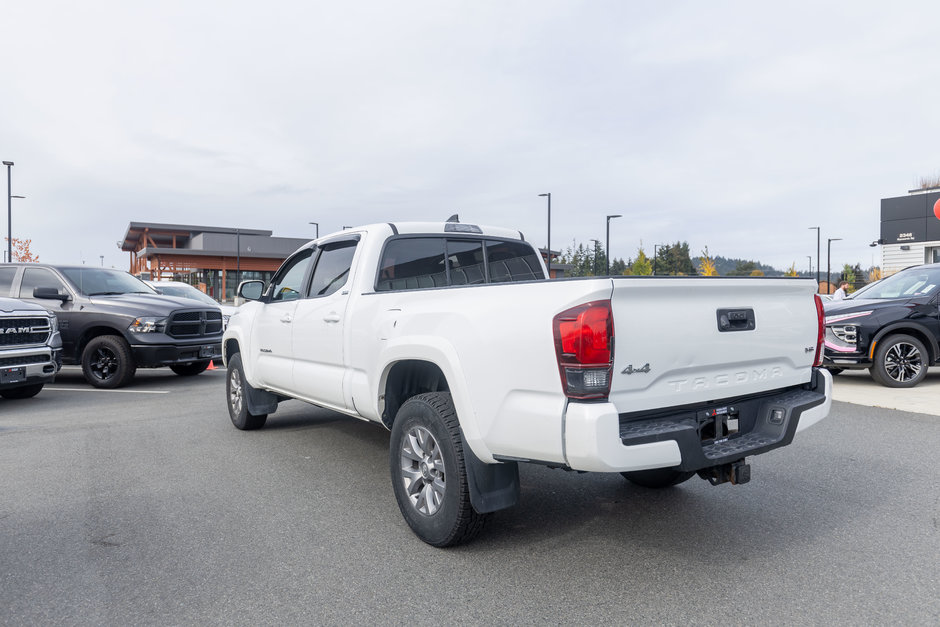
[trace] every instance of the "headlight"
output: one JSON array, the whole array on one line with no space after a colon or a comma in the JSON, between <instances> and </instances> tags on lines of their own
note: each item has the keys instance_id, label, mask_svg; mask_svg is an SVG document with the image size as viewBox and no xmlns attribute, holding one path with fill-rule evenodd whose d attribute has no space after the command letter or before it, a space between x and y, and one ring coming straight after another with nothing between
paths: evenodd
<instances>
[{"instance_id":1,"label":"headlight","mask_svg":"<svg viewBox=\"0 0 940 627\"><path fill-rule=\"evenodd\" d=\"M230 315L224 315L223 313L223 332L228 327L229 321L231 317Z\"/></svg>"},{"instance_id":2,"label":"headlight","mask_svg":"<svg viewBox=\"0 0 940 627\"><path fill-rule=\"evenodd\" d=\"M53 312L49 312L50 316L49 323L51 333L56 333L59 329L58 322L57 318Z\"/></svg>"},{"instance_id":3,"label":"headlight","mask_svg":"<svg viewBox=\"0 0 940 627\"><path fill-rule=\"evenodd\" d=\"M844 326L831 326L832 330L836 337L847 344L857 344L857 334L858 328L854 325L846 325Z\"/></svg>"},{"instance_id":4,"label":"headlight","mask_svg":"<svg viewBox=\"0 0 940 627\"><path fill-rule=\"evenodd\" d=\"M134 320L134 321L128 328L129 331L133 333L145 333L164 332L166 325L166 318L148 317L141 317Z\"/></svg>"}]
</instances>

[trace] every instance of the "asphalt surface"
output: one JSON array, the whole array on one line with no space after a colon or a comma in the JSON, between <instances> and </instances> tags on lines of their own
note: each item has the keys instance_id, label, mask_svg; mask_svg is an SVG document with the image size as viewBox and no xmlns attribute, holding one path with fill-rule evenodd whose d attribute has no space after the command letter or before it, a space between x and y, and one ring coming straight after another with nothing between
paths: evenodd
<instances>
[{"instance_id":1,"label":"asphalt surface","mask_svg":"<svg viewBox=\"0 0 940 627\"><path fill-rule=\"evenodd\" d=\"M531 624L664 624L687 625L768 624L940 624L940 417L836 402L829 418L800 435L793 445L752 459L753 477L749 485L713 487L696 478L674 489L658 491L633 487L617 475L568 473L535 466L523 466L521 504L493 515L484 533L471 545L445 550L428 547L412 535L400 516L388 481L388 434L384 429L294 401L284 403L261 432L239 432L230 425L224 403L224 374L221 369L182 379L165 370L141 371L131 388L110 392L92 390L69 370L33 400L0 402L0 624L6 625Z\"/></svg>"}]
</instances>

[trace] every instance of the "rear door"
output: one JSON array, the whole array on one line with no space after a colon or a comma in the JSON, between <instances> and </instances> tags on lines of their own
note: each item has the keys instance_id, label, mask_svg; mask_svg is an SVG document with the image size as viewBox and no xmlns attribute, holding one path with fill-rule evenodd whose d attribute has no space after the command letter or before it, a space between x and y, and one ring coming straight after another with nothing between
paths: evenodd
<instances>
[{"instance_id":1,"label":"rear door","mask_svg":"<svg viewBox=\"0 0 940 627\"><path fill-rule=\"evenodd\" d=\"M818 330L818 322L814 298L815 284L810 280L763 278L714 278L663 279L614 279L612 301L615 335L615 356L610 397L620 412L669 407L732 398L804 383L810 380Z\"/></svg>"}]
</instances>

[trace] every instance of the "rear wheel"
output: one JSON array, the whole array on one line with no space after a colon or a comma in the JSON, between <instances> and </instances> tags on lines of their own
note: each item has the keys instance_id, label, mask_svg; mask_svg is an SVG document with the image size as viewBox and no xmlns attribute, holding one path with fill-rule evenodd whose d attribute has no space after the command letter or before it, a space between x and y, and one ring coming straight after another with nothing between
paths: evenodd
<instances>
[{"instance_id":1,"label":"rear wheel","mask_svg":"<svg viewBox=\"0 0 940 627\"><path fill-rule=\"evenodd\" d=\"M40 383L40 384L27 385L9 389L0 390L0 397L8 399L23 399L30 398L38 394L42 389L44 384Z\"/></svg>"},{"instance_id":2,"label":"rear wheel","mask_svg":"<svg viewBox=\"0 0 940 627\"><path fill-rule=\"evenodd\" d=\"M211 360L206 360L204 361L200 361L169 365L171 370L178 375L183 376L192 376L200 374L208 368Z\"/></svg>"},{"instance_id":3,"label":"rear wheel","mask_svg":"<svg viewBox=\"0 0 940 627\"><path fill-rule=\"evenodd\" d=\"M638 486L655 489L665 488L677 485L690 479L696 473L689 471L681 471L673 467L659 468L639 471L623 472L621 474L624 478Z\"/></svg>"},{"instance_id":4,"label":"rear wheel","mask_svg":"<svg viewBox=\"0 0 940 627\"><path fill-rule=\"evenodd\" d=\"M94 338L88 342L82 355L82 369L85 379L92 385L99 388L111 389L121 387L129 383L137 370L130 347L123 338L111 335L105 335Z\"/></svg>"},{"instance_id":5,"label":"rear wheel","mask_svg":"<svg viewBox=\"0 0 940 627\"><path fill-rule=\"evenodd\" d=\"M894 335L882 340L877 347L873 364L870 370L872 377L881 384L888 387L901 388L912 387L918 384L926 377L929 357L923 343L915 337L907 335Z\"/></svg>"},{"instance_id":6,"label":"rear wheel","mask_svg":"<svg viewBox=\"0 0 940 627\"><path fill-rule=\"evenodd\" d=\"M249 386L245 379L240 354L236 353L228 360L228 370L226 379L227 403L231 420L234 426L241 430L254 430L263 427L266 421L267 414L256 415L249 412L247 401Z\"/></svg>"},{"instance_id":7,"label":"rear wheel","mask_svg":"<svg viewBox=\"0 0 940 627\"><path fill-rule=\"evenodd\" d=\"M475 511L470 501L462 440L457 416L449 393L427 393L412 397L400 407L392 427L390 450L390 468L394 494L403 516L415 534L423 541L434 546L446 547L469 541L482 530L486 516Z\"/></svg>"}]
</instances>

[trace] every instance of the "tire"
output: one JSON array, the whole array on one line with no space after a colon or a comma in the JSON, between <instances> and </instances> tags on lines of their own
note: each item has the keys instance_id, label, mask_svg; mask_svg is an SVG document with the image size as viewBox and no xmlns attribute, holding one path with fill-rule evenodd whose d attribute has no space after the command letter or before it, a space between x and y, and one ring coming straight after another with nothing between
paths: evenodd
<instances>
[{"instance_id":1,"label":"tire","mask_svg":"<svg viewBox=\"0 0 940 627\"><path fill-rule=\"evenodd\" d=\"M249 386L245 378L240 354L236 353L229 359L226 380L226 394L229 413L233 425L240 430L254 430L262 428L266 422L267 414L254 415L248 411L247 398Z\"/></svg>"},{"instance_id":2,"label":"tire","mask_svg":"<svg viewBox=\"0 0 940 627\"><path fill-rule=\"evenodd\" d=\"M207 360L201 361L175 364L169 366L172 371L178 375L183 376L194 376L200 374L208 368L211 360Z\"/></svg>"},{"instance_id":3,"label":"tire","mask_svg":"<svg viewBox=\"0 0 940 627\"><path fill-rule=\"evenodd\" d=\"M86 346L82 355L82 369L85 380L95 387L106 389L112 389L121 387L129 383L133 378L136 371L136 367L130 347L123 338L111 335L104 335L92 339Z\"/></svg>"},{"instance_id":4,"label":"tire","mask_svg":"<svg viewBox=\"0 0 940 627\"><path fill-rule=\"evenodd\" d=\"M870 372L875 381L887 387L898 388L907 388L915 386L925 378L928 370L929 356L923 343L913 336L900 334L889 336L881 341L876 349L873 363Z\"/></svg>"},{"instance_id":5,"label":"tire","mask_svg":"<svg viewBox=\"0 0 940 627\"><path fill-rule=\"evenodd\" d=\"M482 530L487 516L476 512L471 505L461 436L458 419L449 393L425 393L410 398L399 409L391 430L390 467L393 490L401 513L412 530L422 541L437 547L447 547L470 541Z\"/></svg>"},{"instance_id":6,"label":"tire","mask_svg":"<svg viewBox=\"0 0 940 627\"><path fill-rule=\"evenodd\" d=\"M4 390L0 390L0 397L7 399L24 399L34 397L40 392L44 385L43 383L38 383Z\"/></svg>"},{"instance_id":7,"label":"tire","mask_svg":"<svg viewBox=\"0 0 940 627\"><path fill-rule=\"evenodd\" d=\"M636 485L647 488L654 489L659 489L671 487L687 481L695 475L695 472L689 471L680 471L674 467L666 467L639 471L623 472L621 474L625 479Z\"/></svg>"}]
</instances>

